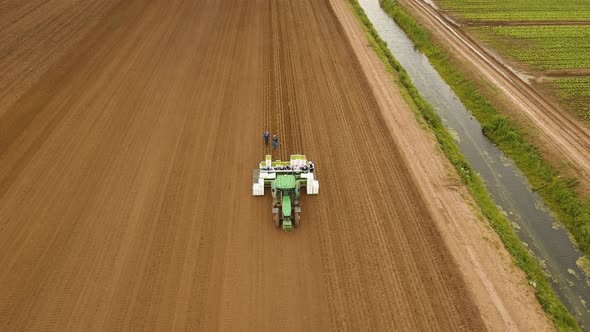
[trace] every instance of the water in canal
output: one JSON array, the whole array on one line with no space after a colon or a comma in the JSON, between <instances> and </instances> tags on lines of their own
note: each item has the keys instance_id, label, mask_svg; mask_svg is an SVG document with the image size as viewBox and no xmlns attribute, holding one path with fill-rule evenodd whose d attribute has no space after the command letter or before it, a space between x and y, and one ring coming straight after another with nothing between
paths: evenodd
<instances>
[{"instance_id":1,"label":"water in canal","mask_svg":"<svg viewBox=\"0 0 590 332\"><path fill-rule=\"evenodd\" d=\"M378 0L358 0L381 37L388 45L391 52L409 74L413 83L422 95L436 110L446 127L454 136L459 148L475 171L480 175L495 202L512 222L517 235L528 247L539 261L548 276L554 289L564 304L577 318L581 325L590 328L590 312L586 306L586 301L590 301L590 280L577 264L581 256L580 251L572 243L566 231L560 227L545 207L537 193L533 192L527 180L517 168L511 159L505 156L482 132L481 127L451 89L432 66L426 56L414 48L414 44L389 16L381 8Z\"/></svg>"}]
</instances>

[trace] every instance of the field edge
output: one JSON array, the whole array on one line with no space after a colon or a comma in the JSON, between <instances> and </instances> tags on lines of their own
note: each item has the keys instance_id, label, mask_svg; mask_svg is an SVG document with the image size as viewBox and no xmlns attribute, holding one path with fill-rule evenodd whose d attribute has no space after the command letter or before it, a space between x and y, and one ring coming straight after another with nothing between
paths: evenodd
<instances>
[{"instance_id":1,"label":"field edge","mask_svg":"<svg viewBox=\"0 0 590 332\"><path fill-rule=\"evenodd\" d=\"M491 199L480 178L472 169L465 158L460 152L453 139L432 107L419 93L403 68L390 52L386 44L380 37L357 0L348 0L355 15L361 23L367 35L368 40L374 50L392 75L396 76L396 81L400 87L404 98L413 110L417 110L417 121L423 120L434 134L441 149L454 168L459 177L473 198L481 212L498 235L508 252L512 255L514 262L526 275L530 285L543 309L549 316L557 328L564 331L579 331L580 327L575 319L557 297L536 261L529 253L513 231L508 220L501 214Z\"/></svg>"}]
</instances>

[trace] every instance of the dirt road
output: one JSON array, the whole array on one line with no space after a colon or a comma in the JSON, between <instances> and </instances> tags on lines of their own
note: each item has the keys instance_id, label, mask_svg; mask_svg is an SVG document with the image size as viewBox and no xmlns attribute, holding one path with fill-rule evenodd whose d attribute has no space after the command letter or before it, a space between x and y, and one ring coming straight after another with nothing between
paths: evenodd
<instances>
[{"instance_id":1,"label":"dirt road","mask_svg":"<svg viewBox=\"0 0 590 332\"><path fill-rule=\"evenodd\" d=\"M553 164L563 166L564 160L570 162L575 169L585 188L590 188L590 143L590 130L574 116L548 100L500 60L476 42L448 17L432 6L421 0L402 0L402 2L418 15L419 19L430 27L433 31L437 31L436 36L464 62L481 77L493 84L497 92L510 104L507 108L524 117L536 127L535 132L540 134L543 141L552 151L558 151L558 157L552 156Z\"/></svg>"},{"instance_id":2,"label":"dirt road","mask_svg":"<svg viewBox=\"0 0 590 332\"><path fill-rule=\"evenodd\" d=\"M41 9L45 1L29 1L26 6L17 0L2 2L0 33L0 69L14 71L0 77L0 248L0 330L248 329L253 330L351 329L356 330L484 330L480 314L385 124L375 99L329 4L323 1L97 1L88 9L85 1L49 0L51 6L64 6L61 12ZM251 171L266 151L261 143L264 128L280 135L281 145L277 157L303 151L317 164L322 194L303 198L302 226L293 233L285 234L272 227L269 198L251 198Z\"/></svg>"}]
</instances>

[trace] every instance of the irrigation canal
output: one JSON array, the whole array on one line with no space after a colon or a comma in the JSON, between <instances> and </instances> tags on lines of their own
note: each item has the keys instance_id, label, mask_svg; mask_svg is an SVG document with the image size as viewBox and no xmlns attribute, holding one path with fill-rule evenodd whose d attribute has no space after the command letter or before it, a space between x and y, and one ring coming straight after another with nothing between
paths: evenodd
<instances>
[{"instance_id":1,"label":"irrigation canal","mask_svg":"<svg viewBox=\"0 0 590 332\"><path fill-rule=\"evenodd\" d=\"M551 282L552 286L564 304L576 317L584 329L590 327L590 312L586 306L590 299L590 279L578 265L582 255L578 249L572 242L568 234L552 216L537 193L533 192L527 180L515 165L513 161L505 155L484 135L480 125L430 63L426 56L418 51L402 29L381 8L378 0L358 0L382 39L386 41L391 52L408 73L413 83L425 99L434 107L448 129L454 136L459 148L475 171L480 175L493 199L511 222L518 236L540 263Z\"/></svg>"}]
</instances>

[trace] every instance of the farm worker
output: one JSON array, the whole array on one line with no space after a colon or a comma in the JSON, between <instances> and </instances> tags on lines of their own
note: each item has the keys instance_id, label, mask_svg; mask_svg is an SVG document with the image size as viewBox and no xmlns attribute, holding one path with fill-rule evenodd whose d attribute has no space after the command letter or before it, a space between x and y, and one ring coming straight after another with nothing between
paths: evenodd
<instances>
[{"instance_id":1,"label":"farm worker","mask_svg":"<svg viewBox=\"0 0 590 332\"><path fill-rule=\"evenodd\" d=\"M270 135L268 131L265 131L264 134L264 141L267 146L269 142L269 137Z\"/></svg>"},{"instance_id":2,"label":"farm worker","mask_svg":"<svg viewBox=\"0 0 590 332\"><path fill-rule=\"evenodd\" d=\"M309 165L310 171L311 172L313 173L314 169L314 165L312 161L309 161Z\"/></svg>"},{"instance_id":3,"label":"farm worker","mask_svg":"<svg viewBox=\"0 0 590 332\"><path fill-rule=\"evenodd\" d=\"M272 137L273 143L273 148L276 149L277 149L279 145L278 140L278 139L277 135L273 135L273 139Z\"/></svg>"}]
</instances>

